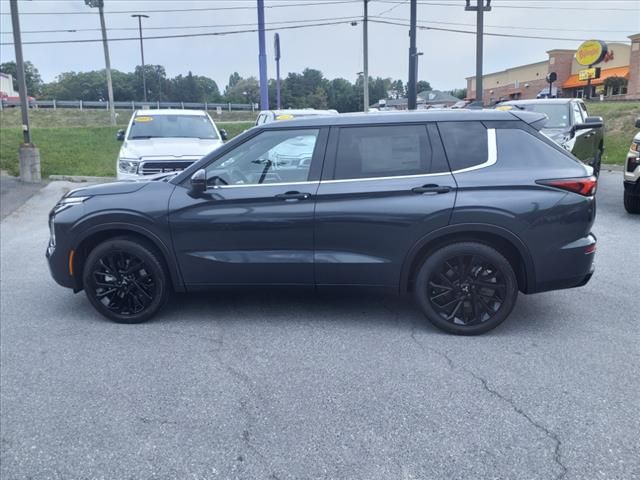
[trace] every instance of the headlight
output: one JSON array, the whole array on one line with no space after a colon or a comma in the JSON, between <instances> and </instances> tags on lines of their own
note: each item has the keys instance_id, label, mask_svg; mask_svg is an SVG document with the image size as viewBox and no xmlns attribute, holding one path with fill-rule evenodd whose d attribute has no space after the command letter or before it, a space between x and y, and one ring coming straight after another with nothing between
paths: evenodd
<instances>
[{"instance_id":1,"label":"headlight","mask_svg":"<svg viewBox=\"0 0 640 480\"><path fill-rule=\"evenodd\" d=\"M640 143L634 142L631 145L630 150L634 152L640 152Z\"/></svg>"},{"instance_id":2,"label":"headlight","mask_svg":"<svg viewBox=\"0 0 640 480\"><path fill-rule=\"evenodd\" d=\"M54 215L74 205L78 205L82 203L90 198L90 196L81 196L77 197L65 197L61 198L54 208Z\"/></svg>"},{"instance_id":3,"label":"headlight","mask_svg":"<svg viewBox=\"0 0 640 480\"><path fill-rule=\"evenodd\" d=\"M118 168L120 172L131 174L136 174L138 171L139 160L137 159L123 158L119 158L118 163Z\"/></svg>"}]
</instances>

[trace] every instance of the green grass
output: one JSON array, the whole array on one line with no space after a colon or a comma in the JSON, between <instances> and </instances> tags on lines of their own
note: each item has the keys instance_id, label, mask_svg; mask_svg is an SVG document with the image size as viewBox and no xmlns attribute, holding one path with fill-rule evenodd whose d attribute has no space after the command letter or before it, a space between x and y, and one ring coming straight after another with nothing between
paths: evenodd
<instances>
[{"instance_id":1,"label":"green grass","mask_svg":"<svg viewBox=\"0 0 640 480\"><path fill-rule=\"evenodd\" d=\"M41 163L41 171L44 179L53 174L68 175L115 176L115 162L121 143L115 140L115 135L118 127L102 127L32 128L33 140L36 146L40 149ZM3 126L0 130L0 169L5 170L12 175L18 175L19 171L18 154L18 149L22 141L22 132L20 128L13 127L7 128ZM227 130L230 139L252 126L253 122L235 123L217 122L218 127Z\"/></svg>"},{"instance_id":2,"label":"green grass","mask_svg":"<svg viewBox=\"0 0 640 480\"><path fill-rule=\"evenodd\" d=\"M94 127L110 125L110 119L109 112L105 110L88 109L84 110L74 109L39 109L30 111L30 121L32 129L58 127L83 127L90 126ZM216 111L208 111L215 123L240 121L245 122L255 122L258 113L234 111L223 111L221 115L217 115ZM4 108L0 114L0 128L21 127L21 117L20 110L16 108ZM132 112L128 110L116 110L117 125L127 126Z\"/></svg>"},{"instance_id":3,"label":"green grass","mask_svg":"<svg viewBox=\"0 0 640 480\"><path fill-rule=\"evenodd\" d=\"M640 117L640 102L594 102L587 103L589 115L603 117L605 122L605 135L604 139L605 151L603 158L603 163L622 165L625 159L632 140L637 131L634 125L636 117Z\"/></svg>"}]
</instances>

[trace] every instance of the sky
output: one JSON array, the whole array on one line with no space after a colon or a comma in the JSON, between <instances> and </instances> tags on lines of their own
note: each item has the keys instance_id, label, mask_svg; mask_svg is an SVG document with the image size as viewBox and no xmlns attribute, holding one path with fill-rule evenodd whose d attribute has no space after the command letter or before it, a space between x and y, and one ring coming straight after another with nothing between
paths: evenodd
<instances>
[{"instance_id":1,"label":"sky","mask_svg":"<svg viewBox=\"0 0 640 480\"><path fill-rule=\"evenodd\" d=\"M582 40L628 41L627 36L640 32L640 0L492 0L492 11L485 14L485 32L546 37L539 39L486 36L484 46L484 72L488 73L523 64L546 60L546 51L555 48L576 48ZM364 0L265 0L265 15L267 27L266 38L269 78L275 77L275 62L273 56L273 34L278 30L281 40L281 69L283 78L289 72L300 72L307 67L318 69L328 78L342 77L354 81L363 68L362 16ZM112 41L117 38L138 37L137 20L128 13L114 13L120 10L150 15L143 21L144 37L255 29L257 24L256 0L104 0L112 68L131 72L140 62L139 41ZM19 0L24 57L37 67L44 81L51 81L62 72L104 69L104 57L101 43L29 45L29 41L100 39L100 30L53 33L42 30L100 29L97 9L89 9L82 0ZM258 33L249 32L229 35L144 40L145 63L165 66L168 77L191 72L213 78L222 91L235 70L243 77L258 76ZM409 0L369 0L369 75L406 80L408 76L409 20ZM475 34L418 29L417 46L422 55L419 60L419 79L429 81L434 89L447 90L466 87L465 77L475 74ZM475 31L475 13L464 11L465 0L418 0L418 23L437 28ZM12 42L9 0L0 0L0 28L2 43ZM0 62L15 60L13 45L0 45ZM326 22L340 22L339 24L292 29L282 27ZM377 23L381 18L408 26ZM52 13L47 15L28 15L36 12ZM149 12L162 9L174 12ZM354 27L349 20L358 21Z\"/></svg>"}]
</instances>

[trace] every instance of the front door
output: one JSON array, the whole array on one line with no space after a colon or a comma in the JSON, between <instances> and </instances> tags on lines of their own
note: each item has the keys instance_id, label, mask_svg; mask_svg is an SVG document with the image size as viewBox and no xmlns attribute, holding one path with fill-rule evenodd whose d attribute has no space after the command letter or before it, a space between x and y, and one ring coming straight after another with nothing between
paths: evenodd
<instances>
[{"instance_id":1,"label":"front door","mask_svg":"<svg viewBox=\"0 0 640 480\"><path fill-rule=\"evenodd\" d=\"M185 283L191 286L225 284L313 284L313 213L319 173L324 153L326 130L316 128L296 129L266 129L206 165L208 189L197 196L189 188L189 184L177 187L170 200L170 223L174 247Z\"/></svg>"},{"instance_id":2,"label":"front door","mask_svg":"<svg viewBox=\"0 0 640 480\"><path fill-rule=\"evenodd\" d=\"M456 184L448 166L435 124L387 125L332 128L326 162L316 200L315 253L317 285L352 284L398 288L402 264L411 247L428 233L449 223L456 194Z\"/></svg>"}]
</instances>

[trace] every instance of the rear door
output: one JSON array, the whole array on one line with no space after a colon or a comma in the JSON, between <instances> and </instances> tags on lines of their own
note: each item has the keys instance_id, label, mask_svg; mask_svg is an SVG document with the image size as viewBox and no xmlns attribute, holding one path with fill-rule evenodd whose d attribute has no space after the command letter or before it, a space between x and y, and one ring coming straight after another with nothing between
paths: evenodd
<instances>
[{"instance_id":1,"label":"rear door","mask_svg":"<svg viewBox=\"0 0 640 480\"><path fill-rule=\"evenodd\" d=\"M420 239L432 231L448 224L455 201L456 185L447 163L435 124L395 124L383 126L352 126L332 127L321 182L317 193L315 217L315 275L317 285L353 284L398 288L401 266L410 248Z\"/></svg>"}]
</instances>

